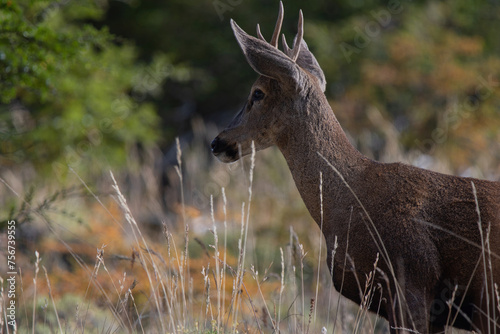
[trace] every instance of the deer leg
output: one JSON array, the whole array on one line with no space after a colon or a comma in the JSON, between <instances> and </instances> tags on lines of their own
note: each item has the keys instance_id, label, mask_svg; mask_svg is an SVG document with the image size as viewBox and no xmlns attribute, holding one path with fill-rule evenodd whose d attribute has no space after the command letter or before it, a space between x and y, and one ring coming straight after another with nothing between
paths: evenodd
<instances>
[{"instance_id":1,"label":"deer leg","mask_svg":"<svg viewBox=\"0 0 500 334\"><path fill-rule=\"evenodd\" d=\"M431 324L429 328L429 333L436 334L442 334L446 333L445 328L444 326L436 325Z\"/></svg>"},{"instance_id":2,"label":"deer leg","mask_svg":"<svg viewBox=\"0 0 500 334\"><path fill-rule=\"evenodd\" d=\"M481 297L476 299L475 307L475 311L473 315L473 324L475 328L480 333L489 333L498 332L500 329L499 313L497 308L496 301L494 296L489 295L490 302L489 309L488 308L486 300L486 294L483 294Z\"/></svg>"},{"instance_id":3,"label":"deer leg","mask_svg":"<svg viewBox=\"0 0 500 334\"><path fill-rule=\"evenodd\" d=\"M388 318L390 330L390 334L398 334L409 333L409 330L413 328L408 321L407 316L408 309L405 304L405 303L401 301L402 297L398 294L392 296L390 306L390 310L388 310Z\"/></svg>"},{"instance_id":4,"label":"deer leg","mask_svg":"<svg viewBox=\"0 0 500 334\"><path fill-rule=\"evenodd\" d=\"M428 293L425 293L425 289L417 289L406 287L404 294L404 302L401 302L401 298L399 296L395 296L393 305L388 317L391 334L412 333L438 333L443 329L437 328L430 328L430 308L432 300L432 296Z\"/></svg>"},{"instance_id":5,"label":"deer leg","mask_svg":"<svg viewBox=\"0 0 500 334\"><path fill-rule=\"evenodd\" d=\"M431 333L436 334L445 332L444 326L438 325L433 325L431 321L431 307L435 297L428 291L431 289L421 288L415 288L407 287L405 295L406 301L406 308L407 314L406 325L411 329L419 333Z\"/></svg>"}]
</instances>

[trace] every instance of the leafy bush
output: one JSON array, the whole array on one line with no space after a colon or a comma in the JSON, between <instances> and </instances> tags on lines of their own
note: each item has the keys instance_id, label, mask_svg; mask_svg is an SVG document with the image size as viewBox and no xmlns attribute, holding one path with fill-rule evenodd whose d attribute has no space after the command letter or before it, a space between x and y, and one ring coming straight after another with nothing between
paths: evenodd
<instances>
[{"instance_id":1,"label":"leafy bush","mask_svg":"<svg viewBox=\"0 0 500 334\"><path fill-rule=\"evenodd\" d=\"M4 2L0 10L0 92L0 132L1 140L0 147L1 163L5 166L14 166L30 162L42 176L52 169L59 176L65 176L68 165L87 176L102 172L100 166L110 165L116 168L126 162L127 154L133 144L151 145L159 139L158 119L155 106L147 101L148 94L152 94L170 72L160 71L153 74L154 85L143 84L148 67L137 63L135 47L127 42L116 38L104 27L99 29L85 21L99 18L105 11L93 1L65 2L21 0ZM159 55L149 66L155 68L168 66L169 59Z\"/></svg>"}]
</instances>

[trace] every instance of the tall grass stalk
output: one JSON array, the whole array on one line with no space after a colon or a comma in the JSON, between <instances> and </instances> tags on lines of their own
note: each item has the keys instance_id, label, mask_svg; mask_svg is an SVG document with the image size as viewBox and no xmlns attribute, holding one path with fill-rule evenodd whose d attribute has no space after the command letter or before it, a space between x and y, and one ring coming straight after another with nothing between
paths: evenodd
<instances>
[{"instance_id":1,"label":"tall grass stalk","mask_svg":"<svg viewBox=\"0 0 500 334\"><path fill-rule=\"evenodd\" d=\"M449 311L447 317L446 324L450 324L450 320L453 308L453 305L456 297L456 293L458 289L458 285L455 285L452 295L450 300L446 301Z\"/></svg>"},{"instance_id":2,"label":"tall grass stalk","mask_svg":"<svg viewBox=\"0 0 500 334\"><path fill-rule=\"evenodd\" d=\"M360 326L364 323L366 319L370 319L367 316L372 301L373 295L373 290L375 278L376 273L379 259L379 255L377 252L377 256L374 265L373 271L370 272L366 278L364 291L362 295L361 303L358 309L358 314L357 312L356 318L354 322L354 333L356 333L360 330Z\"/></svg>"},{"instance_id":3,"label":"tall grass stalk","mask_svg":"<svg viewBox=\"0 0 500 334\"><path fill-rule=\"evenodd\" d=\"M126 291L122 300L121 295L123 291L126 278L126 273L124 272L123 280L120 281L120 293L117 307L115 308L117 309L121 306L122 311L126 316L129 323L129 328L133 329L133 324L127 311L127 305L129 298L131 299L137 316L138 322L141 328L142 333L144 333L144 329L141 317L139 313L132 294L132 290L137 285L137 280L134 279L130 287Z\"/></svg>"},{"instance_id":4,"label":"tall grass stalk","mask_svg":"<svg viewBox=\"0 0 500 334\"><path fill-rule=\"evenodd\" d=\"M488 270L486 254L486 242L483 231L481 215L478 201L476 188L474 183L475 182L471 181L472 189L474 197L476 207L476 211L478 216L478 222L477 222L479 230L481 241L482 258L485 284L486 305L487 325L488 333L492 333L491 328L490 322L491 317L490 308L490 293L488 283ZM491 279L492 282L492 276ZM495 331L496 334L496 328Z\"/></svg>"},{"instance_id":5,"label":"tall grass stalk","mask_svg":"<svg viewBox=\"0 0 500 334\"><path fill-rule=\"evenodd\" d=\"M493 317L492 320L491 318L493 324L497 324L498 324L497 313L496 315L495 306L495 284L493 276L493 268L491 258L490 236L491 232L491 222L488 222L486 237L486 248L487 248L486 252L488 255L488 267L490 274L491 301L492 301L491 309ZM495 334L497 333L497 325L494 325L493 329L494 333Z\"/></svg>"},{"instance_id":6,"label":"tall grass stalk","mask_svg":"<svg viewBox=\"0 0 500 334\"><path fill-rule=\"evenodd\" d=\"M245 232L243 240L243 247L242 268L246 267L245 266L246 248L248 237L248 230L249 226L250 214L252 198L252 190L254 173L255 163L255 155L256 151L255 148L255 144L252 140L251 149L251 162L249 174L248 197L248 201L246 219L245 228Z\"/></svg>"},{"instance_id":7,"label":"tall grass stalk","mask_svg":"<svg viewBox=\"0 0 500 334\"><path fill-rule=\"evenodd\" d=\"M215 277L215 281L217 292L217 332L220 333L221 317L221 308L222 288L221 284L222 280L220 269L220 261L218 239L217 228L214 215L213 196L212 194L210 197L210 204L212 224L213 224L214 245L215 255L214 253L216 272Z\"/></svg>"},{"instance_id":8,"label":"tall grass stalk","mask_svg":"<svg viewBox=\"0 0 500 334\"><path fill-rule=\"evenodd\" d=\"M304 259L306 255L304 248L302 244L299 244L300 256L301 285L301 289L302 309L302 333L306 333L305 328L305 312L306 314L305 307L305 298L304 277Z\"/></svg>"},{"instance_id":9,"label":"tall grass stalk","mask_svg":"<svg viewBox=\"0 0 500 334\"><path fill-rule=\"evenodd\" d=\"M498 285L497 283L494 284L495 288L495 292L497 301L497 308L500 314L500 295Z\"/></svg>"},{"instance_id":10,"label":"tall grass stalk","mask_svg":"<svg viewBox=\"0 0 500 334\"><path fill-rule=\"evenodd\" d=\"M38 277L40 259L38 251L35 251L36 260L35 261L35 275L33 279L34 286L33 301L32 325L32 333L35 334L36 318L36 308L37 282L37 275Z\"/></svg>"},{"instance_id":11,"label":"tall grass stalk","mask_svg":"<svg viewBox=\"0 0 500 334\"><path fill-rule=\"evenodd\" d=\"M242 283L243 267L242 269L243 246L243 242L245 227L245 202L243 202L241 208L241 223L240 236L238 240L238 249L239 253L235 278L233 284L231 303L232 312L231 325L234 333L236 329L235 326L237 322L237 318L240 302L240 292Z\"/></svg>"},{"instance_id":12,"label":"tall grass stalk","mask_svg":"<svg viewBox=\"0 0 500 334\"><path fill-rule=\"evenodd\" d=\"M93 192L87 184L80 176L72 167L68 166L69 170L73 173L88 192L105 211L115 224L121 229L124 234L126 234L126 230L123 226L104 204L99 197L98 195Z\"/></svg>"},{"instance_id":13,"label":"tall grass stalk","mask_svg":"<svg viewBox=\"0 0 500 334\"><path fill-rule=\"evenodd\" d=\"M137 308L137 306L135 302L132 292L130 287L127 292L127 293L129 297L132 301L133 306L135 311L138 318L138 322L140 326L141 330L142 333L145 334L145 332L141 319L141 317ZM135 284L135 281L134 282Z\"/></svg>"},{"instance_id":14,"label":"tall grass stalk","mask_svg":"<svg viewBox=\"0 0 500 334\"><path fill-rule=\"evenodd\" d=\"M204 281L205 302L206 308L205 306L205 310L204 319L205 319L204 324L205 329L207 326L207 320L209 311L211 311L210 303L210 286L209 271L209 267L208 265L207 269L203 266L201 273L202 273Z\"/></svg>"},{"instance_id":15,"label":"tall grass stalk","mask_svg":"<svg viewBox=\"0 0 500 334\"><path fill-rule=\"evenodd\" d=\"M163 285L162 286L164 295L170 320L171 328L175 330L176 326L173 316L175 310L174 306L176 302L176 296L175 292L176 290L174 286L171 286L167 288ZM173 249L175 259L177 263L178 273L181 273L182 261L179 257L175 241L170 232L166 228L166 224L163 231L166 236L167 242L167 252L170 265L170 258L171 250ZM168 265L167 273L169 278L173 275L170 268L176 267ZM171 285L176 284L172 280ZM168 291L170 294L170 298L168 298ZM179 319L181 317L179 313L178 315Z\"/></svg>"},{"instance_id":16,"label":"tall grass stalk","mask_svg":"<svg viewBox=\"0 0 500 334\"><path fill-rule=\"evenodd\" d=\"M280 288L279 293L279 297L277 321L276 329L278 334L280 331L281 311L282 301L282 297L285 286L285 263L284 258L283 249L284 248L280 247L281 261L281 269L282 267L281 273Z\"/></svg>"},{"instance_id":17,"label":"tall grass stalk","mask_svg":"<svg viewBox=\"0 0 500 334\"><path fill-rule=\"evenodd\" d=\"M344 283L345 277L345 270L347 263L347 256L349 249L349 244L350 228L352 220L353 208L351 205L350 219L349 217L348 228L348 230L346 238L346 248L344 256L343 270L342 273L341 284L337 300L337 307L334 319L333 332L335 332L336 324L337 324L338 316L340 308L340 301ZM332 263L332 280L333 278L333 261ZM337 237L336 235L336 239L337 241Z\"/></svg>"},{"instance_id":18,"label":"tall grass stalk","mask_svg":"<svg viewBox=\"0 0 500 334\"><path fill-rule=\"evenodd\" d=\"M179 139L180 138L176 137L176 154L177 166L174 166L180 182L181 205L182 211L182 218L185 228L184 252L182 270L179 274L181 279L181 285L183 308L182 315L183 327L186 327L186 315L187 311L186 294L185 288L186 278L189 283L190 278L189 261L188 262L189 255L188 251L189 239L189 225L186 218L185 205L184 187L182 169L182 152Z\"/></svg>"},{"instance_id":19,"label":"tall grass stalk","mask_svg":"<svg viewBox=\"0 0 500 334\"><path fill-rule=\"evenodd\" d=\"M222 275L221 280L222 289L223 293L222 298L222 308L220 311L222 315L225 315L225 311L226 289L226 283L227 249L227 200L224 187L222 187L221 192L222 192L223 202L224 224L224 248L223 269L221 275Z\"/></svg>"},{"instance_id":20,"label":"tall grass stalk","mask_svg":"<svg viewBox=\"0 0 500 334\"><path fill-rule=\"evenodd\" d=\"M248 230L250 213L252 197L253 175L255 164L255 144L252 140L251 149L251 164L249 174L248 197L247 212L245 217L243 217L244 210L244 206L242 206L242 234L239 241L240 249L240 256L238 262L237 291L240 291L243 283L243 279L245 264L246 252L246 248L248 236ZM239 295L238 293L236 297L235 310L234 314L236 318L238 313L240 301Z\"/></svg>"},{"instance_id":21,"label":"tall grass stalk","mask_svg":"<svg viewBox=\"0 0 500 334\"><path fill-rule=\"evenodd\" d=\"M297 314L298 316L297 307L297 303L295 298L297 295L296 273L296 268L294 264L292 267L293 271L292 276L292 289L294 298L293 303L293 310L294 308L293 317L293 333L297 333L298 326L297 323Z\"/></svg>"},{"instance_id":22,"label":"tall grass stalk","mask_svg":"<svg viewBox=\"0 0 500 334\"><path fill-rule=\"evenodd\" d=\"M330 281L328 299L327 323L327 329L329 326L330 317L331 309L331 305L333 286L333 275L334 263L334 259L338 245L337 238L337 236L335 236L334 243L334 247L331 253L330 275ZM338 310L339 306L337 303L337 308Z\"/></svg>"},{"instance_id":23,"label":"tall grass stalk","mask_svg":"<svg viewBox=\"0 0 500 334\"><path fill-rule=\"evenodd\" d=\"M105 263L104 258L104 251L105 245L102 245L102 246L97 252L96 260L98 264L98 267L96 264L95 277L92 278L96 278L97 276L98 269L101 265L103 269L104 269L108 276L110 282L115 290L117 296L119 300L120 300L122 289L118 289L112 276ZM124 314L129 325L129 328L133 329L133 322L130 318L128 312L124 312ZM115 308L115 309L118 314L119 310L118 304ZM141 319L139 316L138 320L142 327ZM125 272L124 274L124 280L125 278ZM111 298L108 299L111 300Z\"/></svg>"},{"instance_id":24,"label":"tall grass stalk","mask_svg":"<svg viewBox=\"0 0 500 334\"><path fill-rule=\"evenodd\" d=\"M92 287L97 287L102 295L104 296L107 303L110 306L112 305L111 298L105 289L101 285L97 279L99 269L103 262L104 246L97 249L97 253L93 271L89 273L90 279L88 284L83 298L88 300L87 307L85 310L85 314L82 320L82 332L84 333L85 329L85 325L88 316L94 290L93 291ZM114 307L110 307L110 310L118 323L120 327L126 327L125 325L119 316L118 312ZM73 257L75 258L76 254L72 253Z\"/></svg>"},{"instance_id":25,"label":"tall grass stalk","mask_svg":"<svg viewBox=\"0 0 500 334\"><path fill-rule=\"evenodd\" d=\"M120 327L125 327L125 325L120 317L118 307L112 307L111 297L107 293L99 282L96 280L98 268L103 262L100 252L103 252L104 246L98 250L98 253L96 257L96 261L93 272L91 272L82 258L73 250L71 246L56 233L47 219L44 214L38 214L46 223L50 230L61 244L63 244L68 251L79 266L82 269L89 274L90 280L86 290L84 298L87 298L89 292L92 286L96 287L105 298L107 303L110 307L109 308ZM69 169L76 177L89 193L96 201L123 233L127 233L124 227L118 220L109 210L100 199L73 168L69 167ZM85 330L85 325L91 301L90 299L85 313L85 317L83 320L79 318L79 307L77 307L76 319L77 321L82 320L83 333Z\"/></svg>"},{"instance_id":26,"label":"tall grass stalk","mask_svg":"<svg viewBox=\"0 0 500 334\"><path fill-rule=\"evenodd\" d=\"M323 176L321 171L319 176L320 180L319 184L320 202L320 226L319 241L318 264L316 287L315 300L318 301L319 283L320 276L321 260L322 251L323 229L324 216L323 199ZM316 314L317 306L314 310L314 322L316 322Z\"/></svg>"},{"instance_id":27,"label":"tall grass stalk","mask_svg":"<svg viewBox=\"0 0 500 334\"><path fill-rule=\"evenodd\" d=\"M118 281L119 285L119 289L118 300L116 305L115 308L118 309L120 305L121 302L124 307L124 305L122 299L122 294L124 290L125 286L126 277L126 273L124 270L123 274L123 278ZM122 307L122 311L125 312L126 312L125 308L123 307Z\"/></svg>"},{"instance_id":28,"label":"tall grass stalk","mask_svg":"<svg viewBox=\"0 0 500 334\"><path fill-rule=\"evenodd\" d=\"M20 295L18 296L18 300L21 304L23 309L24 319L25 323L28 323L28 316L29 312L27 310L26 296L24 292L23 269L22 271L22 267L17 270L19 271L20 291Z\"/></svg>"},{"instance_id":29,"label":"tall grass stalk","mask_svg":"<svg viewBox=\"0 0 500 334\"><path fill-rule=\"evenodd\" d=\"M49 295L54 311L57 322L59 329L59 333L62 334L64 333L62 329L62 328L57 310L52 293L52 290L49 278L45 266L42 265L42 269L44 270L44 274L46 279L48 290Z\"/></svg>"},{"instance_id":30,"label":"tall grass stalk","mask_svg":"<svg viewBox=\"0 0 500 334\"><path fill-rule=\"evenodd\" d=\"M273 328L273 332L277 332L276 323L273 319L270 312L266 302L266 300L263 294L260 284L258 273L255 269L253 265L252 264L251 269L255 282L256 280L258 290L265 308L267 315L262 315L264 316L268 316L270 319Z\"/></svg>"},{"instance_id":31,"label":"tall grass stalk","mask_svg":"<svg viewBox=\"0 0 500 334\"><path fill-rule=\"evenodd\" d=\"M126 221L128 222L131 228L135 243L139 246L143 245L145 249L149 249L147 243L138 226L128 206L125 198L122 194L119 188L112 172L110 172L113 183L113 189L114 189L120 206L125 216ZM149 283L152 290L151 293L155 303L162 332L166 332L166 328L163 319L163 309L157 294L152 274L146 264L146 260L139 247L138 255L140 260L143 264L144 270L148 278ZM147 252L150 262L153 265L155 277L158 272L155 262L150 252ZM185 326L185 317L183 317L183 323ZM181 275L181 282L183 281L183 277ZM184 290L182 290L182 295L184 296ZM185 306L183 309L185 316Z\"/></svg>"},{"instance_id":32,"label":"tall grass stalk","mask_svg":"<svg viewBox=\"0 0 500 334\"><path fill-rule=\"evenodd\" d=\"M293 321L288 320L288 333L295 333L297 328L296 319L296 296L295 267L292 260L293 258L293 250L294 246L293 233L293 227L291 226L289 227L290 233L289 243L287 246L286 266L287 278L287 282L290 282L291 286L291 291L286 295L291 297L292 303L289 307L287 313L287 318ZM293 312L290 316L290 310L293 306Z\"/></svg>"}]
</instances>

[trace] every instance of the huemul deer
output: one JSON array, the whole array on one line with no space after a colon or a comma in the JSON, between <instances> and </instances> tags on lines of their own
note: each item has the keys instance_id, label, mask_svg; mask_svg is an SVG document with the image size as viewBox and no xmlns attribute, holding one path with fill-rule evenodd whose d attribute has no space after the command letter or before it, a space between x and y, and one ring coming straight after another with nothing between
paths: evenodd
<instances>
[{"instance_id":1,"label":"huemul deer","mask_svg":"<svg viewBox=\"0 0 500 334\"><path fill-rule=\"evenodd\" d=\"M499 301L495 295L495 283L500 284L500 182L446 175L400 163L382 163L368 159L352 146L336 118L324 94L326 83L324 73L303 39L303 17L300 11L298 31L291 50L283 37L284 53L277 48L283 17L283 6L281 3L278 20L270 43L266 42L257 24L257 38L248 35L231 19L231 25L237 40L249 64L259 75L243 108L225 129L211 143L212 153L223 162L233 162L252 151L252 141L258 151L275 144L284 156L306 207L319 226L323 218L323 231L328 251L327 263L333 273L333 283L342 295L357 303L361 303L366 277L373 270L377 254L381 256L376 273L373 308L382 316L388 319L391 333L411 332L428 333L442 332L449 326L485 333L500 332ZM323 213L320 207L320 171L323 176ZM332 263L335 238L339 241Z\"/></svg>"}]
</instances>

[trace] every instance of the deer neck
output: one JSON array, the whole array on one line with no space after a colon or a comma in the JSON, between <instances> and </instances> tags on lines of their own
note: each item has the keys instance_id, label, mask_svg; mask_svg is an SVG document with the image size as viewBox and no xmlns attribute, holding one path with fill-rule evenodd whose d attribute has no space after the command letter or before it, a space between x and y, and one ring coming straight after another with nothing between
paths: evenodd
<instances>
[{"instance_id":1,"label":"deer neck","mask_svg":"<svg viewBox=\"0 0 500 334\"><path fill-rule=\"evenodd\" d=\"M316 98L311 99L305 103L300 117L293 118L277 142L277 146L285 157L296 185L306 206L316 222L320 223L320 197L319 188L321 171L323 178L323 198L342 198L341 192L345 192L345 187L341 185L342 181L322 157L329 161L342 175L350 185L356 184L362 173L371 161L354 148L343 131L324 95L317 94Z\"/></svg>"}]
</instances>

